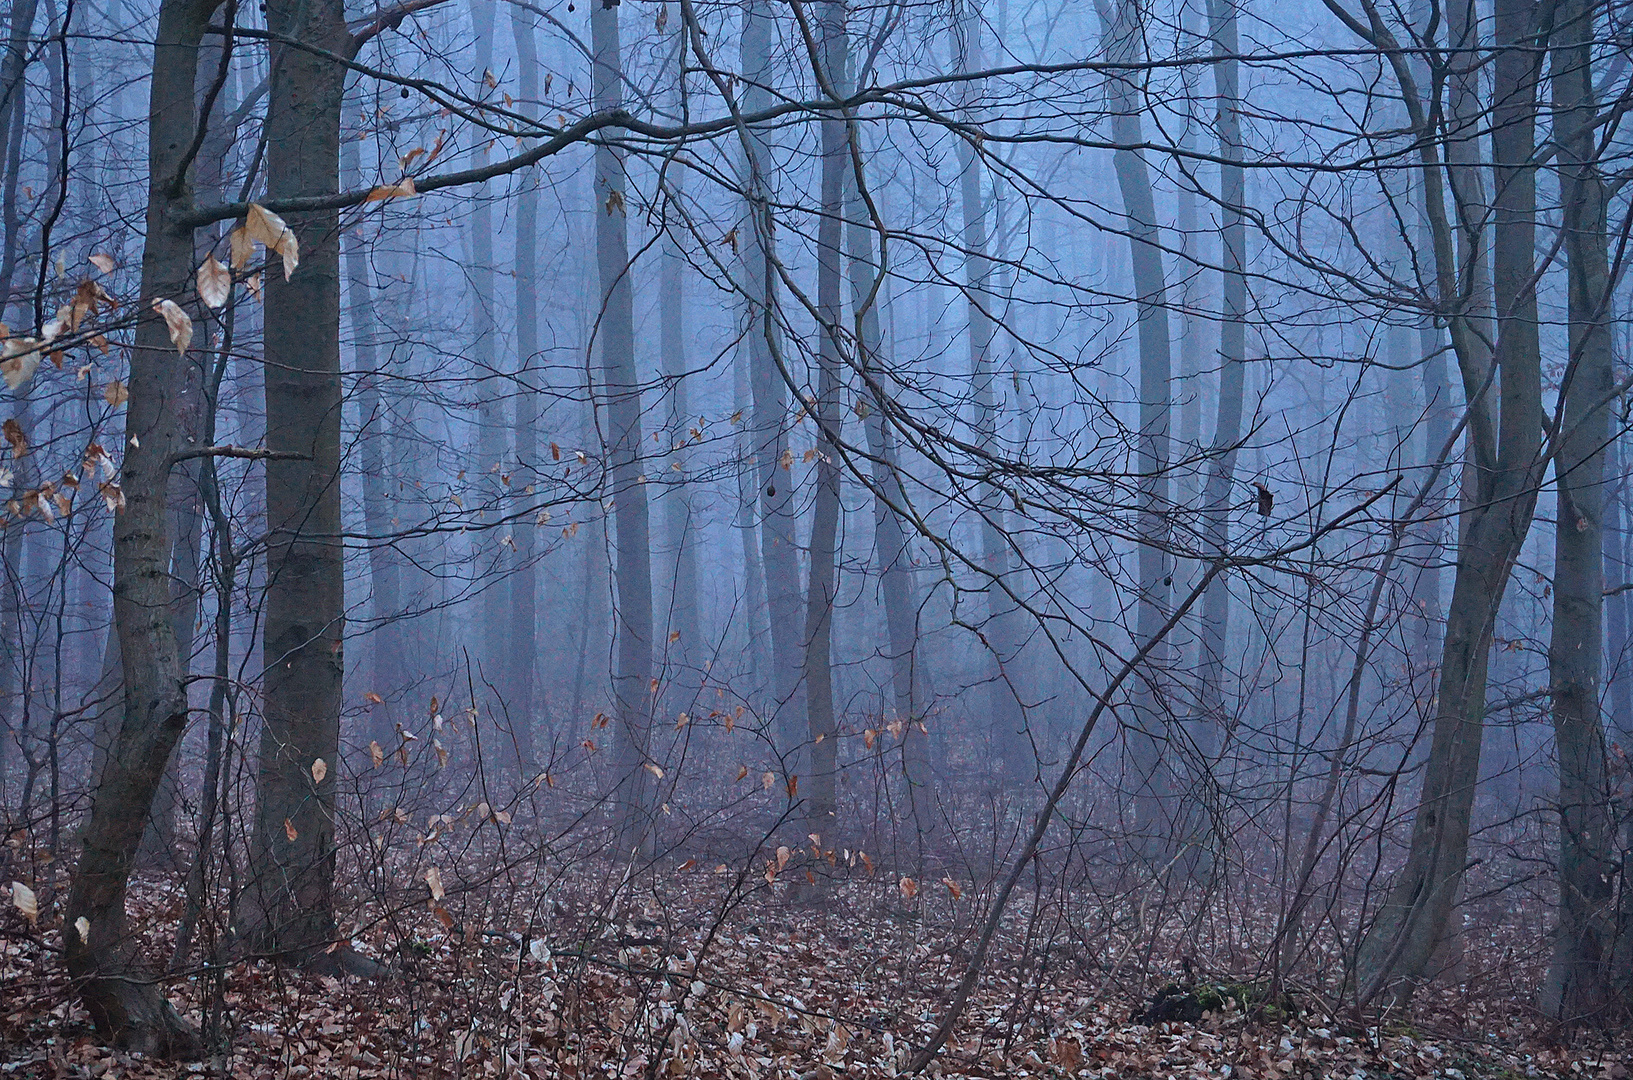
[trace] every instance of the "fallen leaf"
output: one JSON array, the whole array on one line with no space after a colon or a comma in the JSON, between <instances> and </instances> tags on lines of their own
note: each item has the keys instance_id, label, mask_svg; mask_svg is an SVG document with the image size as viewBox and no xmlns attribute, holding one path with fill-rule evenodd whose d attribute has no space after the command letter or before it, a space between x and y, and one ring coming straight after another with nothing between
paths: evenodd
<instances>
[{"instance_id":1,"label":"fallen leaf","mask_svg":"<svg viewBox=\"0 0 1633 1080\"><path fill-rule=\"evenodd\" d=\"M38 916L37 898L35 892L29 887L20 881L12 881L12 899L14 906L32 926L36 925Z\"/></svg>"}]
</instances>

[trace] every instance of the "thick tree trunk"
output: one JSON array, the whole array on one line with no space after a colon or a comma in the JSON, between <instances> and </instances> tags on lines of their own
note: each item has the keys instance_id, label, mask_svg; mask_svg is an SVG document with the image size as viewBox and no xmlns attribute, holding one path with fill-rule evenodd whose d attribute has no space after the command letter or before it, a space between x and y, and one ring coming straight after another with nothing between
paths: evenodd
<instances>
[{"instance_id":1,"label":"thick tree trunk","mask_svg":"<svg viewBox=\"0 0 1633 1080\"><path fill-rule=\"evenodd\" d=\"M1462 503L1464 508L1452 600L1447 614L1432 739L1407 859L1361 944L1358 956L1358 995L1364 1004L1385 993L1402 1002L1431 972L1431 960L1452 918L1466 867L1470 826L1479 770L1493 629L1514 562L1529 529L1545 459L1538 448L1542 426L1540 364L1534 272L1535 177L1528 163L1534 150L1535 78L1508 64L1494 90L1495 230L1493 269L1501 331L1497 344L1500 408L1491 407L1486 356L1477 332L1479 303L1466 298L1479 279L1477 262L1454 252L1454 227L1445 215L1438 153L1432 138L1419 139L1426 208L1433 236L1437 284L1470 405ZM1391 58L1414 129L1429 135L1422 101L1403 58ZM1498 26L1507 33L1517 32L1531 17L1509 14ZM1455 190L1458 170L1450 169Z\"/></svg>"},{"instance_id":2,"label":"thick tree trunk","mask_svg":"<svg viewBox=\"0 0 1633 1080\"><path fill-rule=\"evenodd\" d=\"M1606 194L1597 159L1598 136L1592 57L1594 7L1583 0L1560 0L1551 60L1553 112L1568 281L1570 359L1560 446L1555 462L1558 511L1556 516L1553 619L1549 655L1554 728L1559 769L1559 914L1552 960L1538 1005L1544 1013L1566 1024L1605 1021L1617 998L1612 962L1617 934L1615 911L1616 838L1600 700L1604 577L1605 447L1611 436L1614 380L1610 310L1611 290L1606 229ZM1504 53L1497 60L1531 73L1541 56Z\"/></svg>"},{"instance_id":3,"label":"thick tree trunk","mask_svg":"<svg viewBox=\"0 0 1633 1080\"><path fill-rule=\"evenodd\" d=\"M651 811L656 790L646 766L651 763L653 647L653 618L649 510L640 457L642 450L641 389L634 354L633 304L628 242L623 151L604 142L595 149L596 244L602 309L599 329L602 375L607 402L606 446L610 461L611 498L614 504L616 666L613 682L617 719L617 763L623 818L619 857L650 848L653 841ZM623 108L619 7L615 0L591 0L594 107L598 113Z\"/></svg>"},{"instance_id":4,"label":"thick tree trunk","mask_svg":"<svg viewBox=\"0 0 1633 1080\"><path fill-rule=\"evenodd\" d=\"M266 274L264 372L268 448L303 458L266 462L267 580L263 637L265 704L258 766L253 844L254 878L247 901L246 937L252 948L311 965L337 965L325 949L334 938L335 809L342 685L344 625L340 471L341 434L339 214L333 210L289 214L288 223L300 241L301 265L287 282L275 267ZM286 45L273 45L267 125L268 144L280 150L268 158L267 192L270 199L323 195L337 190L343 66L321 55ZM269 30L332 54L348 55L351 45L340 0L270 0L266 13Z\"/></svg>"},{"instance_id":5,"label":"thick tree trunk","mask_svg":"<svg viewBox=\"0 0 1633 1080\"><path fill-rule=\"evenodd\" d=\"M1107 93L1115 141L1114 163L1129 236L1140 358L1140 418L1137 464L1139 598L1136 615L1135 641L1153 641L1168 615L1172 562L1164 550L1167 534L1171 351L1165 281L1153 189L1147 164L1138 147L1143 141L1137 70L1112 73ZM1159 852L1167 848L1170 826L1171 766L1163 765L1162 733L1166 725L1160 706L1163 674L1160 651L1154 649L1133 690L1133 721L1128 737L1135 802L1135 827L1149 851ZM1140 61L1141 27L1138 8L1132 0L1117 0L1114 12L1103 0L1096 0L1104 33L1103 50L1112 63L1135 65Z\"/></svg>"},{"instance_id":6,"label":"thick tree trunk","mask_svg":"<svg viewBox=\"0 0 1633 1080\"><path fill-rule=\"evenodd\" d=\"M526 497L538 478L540 377L538 320L539 316L537 234L540 200L537 175L524 174L516 208L515 273L517 378L514 421L516 463L511 487ZM529 510L509 526L515 546L516 567L510 579L510 617L506 635L511 656L509 716L518 759L524 778L537 767L534 737L537 721L536 680L537 622L536 523ZM518 6L511 6L511 22L518 67L519 109L529 116L537 116L540 81L532 15Z\"/></svg>"},{"instance_id":7,"label":"thick tree trunk","mask_svg":"<svg viewBox=\"0 0 1633 1080\"><path fill-rule=\"evenodd\" d=\"M144 303L130 360L126 430L133 437L126 446L121 476L127 506L116 518L114 600L124 687L125 710L98 778L65 913L64 959L103 1038L150 1054L183 1055L197 1051L197 1033L177 1015L157 986L142 975L124 904L128 880L152 800L187 720L187 701L172 621L167 520L170 457L176 446L176 395L183 384L181 364L162 320ZM194 258L192 229L176 225L174 215L188 203L186 177L174 177L194 133L194 83L198 45L216 0L167 0L160 8L150 93L149 122L149 192L141 294L144 300L185 296L189 290ZM89 924L88 940L73 928Z\"/></svg>"}]
</instances>

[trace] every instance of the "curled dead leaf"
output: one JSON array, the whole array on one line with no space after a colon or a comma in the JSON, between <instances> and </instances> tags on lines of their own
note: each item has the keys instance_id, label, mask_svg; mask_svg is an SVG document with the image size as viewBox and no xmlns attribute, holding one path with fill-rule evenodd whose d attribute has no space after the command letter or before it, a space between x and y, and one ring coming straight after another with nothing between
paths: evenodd
<instances>
[{"instance_id":1,"label":"curled dead leaf","mask_svg":"<svg viewBox=\"0 0 1633 1080\"><path fill-rule=\"evenodd\" d=\"M189 316L173 301L167 298L154 300L152 307L154 311L162 317L166 325L172 344L176 346L178 353L185 354L193 336L193 325Z\"/></svg>"},{"instance_id":2,"label":"curled dead leaf","mask_svg":"<svg viewBox=\"0 0 1633 1080\"><path fill-rule=\"evenodd\" d=\"M104 398L110 406L117 408L125 404L128 400L128 388L120 379L114 379L107 384L103 393Z\"/></svg>"},{"instance_id":3,"label":"curled dead leaf","mask_svg":"<svg viewBox=\"0 0 1633 1080\"><path fill-rule=\"evenodd\" d=\"M248 240L262 244L270 251L281 256L286 281L299 265L299 243L293 232L282 218L257 204L251 203L243 227Z\"/></svg>"},{"instance_id":4,"label":"curled dead leaf","mask_svg":"<svg viewBox=\"0 0 1633 1080\"><path fill-rule=\"evenodd\" d=\"M12 899L14 907L21 913L31 926L36 925L38 916L37 898L35 892L27 885L19 881L12 881Z\"/></svg>"},{"instance_id":5,"label":"curled dead leaf","mask_svg":"<svg viewBox=\"0 0 1633 1080\"><path fill-rule=\"evenodd\" d=\"M426 871L424 879L430 890L432 901L439 901L443 899L445 892L439 869L435 865Z\"/></svg>"}]
</instances>

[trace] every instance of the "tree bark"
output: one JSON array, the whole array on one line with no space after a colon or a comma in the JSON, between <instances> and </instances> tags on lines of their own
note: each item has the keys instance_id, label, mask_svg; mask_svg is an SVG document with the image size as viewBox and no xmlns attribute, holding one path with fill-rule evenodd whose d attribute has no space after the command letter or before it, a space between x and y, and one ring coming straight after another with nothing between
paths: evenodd
<instances>
[{"instance_id":1,"label":"tree bark","mask_svg":"<svg viewBox=\"0 0 1633 1080\"><path fill-rule=\"evenodd\" d=\"M540 355L538 325L539 312L537 234L540 200L537 176L524 173L516 206L515 275L517 378L514 420L515 464L511 488L526 497L537 486L539 404L542 388L533 384ZM517 565L510 578L510 614L508 637L511 662L509 710L514 741L523 779L537 767L534 737L537 720L536 682L537 618L536 523L529 508L510 525ZM519 109L530 117L538 114L540 78L532 15L519 6L511 6L511 23L518 64Z\"/></svg>"},{"instance_id":2,"label":"tree bark","mask_svg":"<svg viewBox=\"0 0 1633 1080\"><path fill-rule=\"evenodd\" d=\"M653 647L653 618L649 510L642 468L641 388L634 355L633 305L626 214L624 152L610 143L598 143L595 152L596 245L602 306L599 334L607 420L606 438L614 513L617 664L613 679L617 719L617 754L622 820L619 857L650 848L653 840L651 812L656 790L646 766L651 763ZM593 99L597 113L623 108L621 47L617 0L592 0Z\"/></svg>"},{"instance_id":3,"label":"tree bark","mask_svg":"<svg viewBox=\"0 0 1633 1080\"><path fill-rule=\"evenodd\" d=\"M339 215L333 210L291 214L287 220L300 242L301 265L287 281L275 266L266 274L264 372L268 448L304 458L266 462L267 548L266 610L262 637L265 703L259 754L252 853L254 878L247 900L244 936L252 948L310 966L333 967L340 962L324 950L334 939L335 808L342 695L344 624L340 481L341 421ZM280 151L267 157L268 199L323 195L337 191L343 67L326 56L289 45L272 45L267 140ZM331 54L349 55L352 47L341 0L268 0L267 23L270 31Z\"/></svg>"},{"instance_id":4,"label":"tree bark","mask_svg":"<svg viewBox=\"0 0 1633 1080\"><path fill-rule=\"evenodd\" d=\"M804 676L811 755L811 783L805 830L832 843L836 812L837 735L831 662L831 635L837 582L836 549L840 510L840 413L838 399L843 346L841 250L848 140L846 119L841 114L825 113L821 121L820 213L817 238L817 298L819 382L814 409L819 439L805 619ZM824 0L820 8L819 65L830 93L844 98L847 49L844 0Z\"/></svg>"},{"instance_id":5,"label":"tree bark","mask_svg":"<svg viewBox=\"0 0 1633 1080\"><path fill-rule=\"evenodd\" d=\"M1137 465L1139 595L1136 616L1136 641L1151 641L1166 619L1169 606L1172 561L1165 552L1168 493L1171 351L1165 280L1152 185L1147 164L1138 147L1143 141L1138 71L1131 69L1112 73L1107 93L1115 142L1114 162L1128 232L1137 314L1140 366L1140 418ZM1159 650L1153 650L1133 689L1133 722L1128 737L1135 790L1135 827L1148 851L1161 852L1168 847L1171 787L1170 770L1163 765L1160 732L1166 725L1160 708L1162 675ZM1134 0L1115 0L1115 11L1103 0L1097 0L1104 36L1102 48L1110 62L1136 66L1140 60L1141 24Z\"/></svg>"},{"instance_id":6,"label":"tree bark","mask_svg":"<svg viewBox=\"0 0 1633 1080\"><path fill-rule=\"evenodd\" d=\"M126 430L130 436L120 474L127 506L116 518L114 601L124 688L124 712L97 781L66 908L64 942L66 966L101 1035L121 1046L159 1055L185 1056L198 1051L197 1035L142 973L125 910L126 889L148 812L169 759L187 722L187 701L171 613L168 527L170 457L175 448L181 364L163 323L146 302L186 295L193 269L193 229L175 223L190 201L186 176L176 176L193 135L196 109L194 95L197 50L217 0L165 0L160 8L150 89L147 230L144 244L140 317L130 361ZM75 928L83 917L89 925L88 941Z\"/></svg>"},{"instance_id":7,"label":"tree bark","mask_svg":"<svg viewBox=\"0 0 1633 1080\"><path fill-rule=\"evenodd\" d=\"M1432 230L1439 301L1448 323L1469 406L1462 502L1464 508L1452 598L1448 611L1430 750L1413 825L1408 858L1362 941L1357 958L1358 998L1367 1004L1385 993L1401 1003L1431 974L1430 962L1451 921L1466 867L1470 825L1479 769L1493 628L1514 564L1529 528L1546 458L1539 445L1542 426L1540 359L1534 274L1535 180L1531 165L1537 82L1508 64L1494 89L1495 231L1493 271L1501 328L1497 343L1498 409L1489 404L1488 365L1478 331L1480 305L1471 296L1479 281L1478 261L1454 252L1454 227L1445 215L1437 141L1405 60L1398 54L1390 56L1419 145L1426 211ZM1498 25L1510 34L1532 19L1530 8L1524 18L1511 14ZM1456 196L1457 169L1448 167ZM1462 196L1453 203L1466 211Z\"/></svg>"},{"instance_id":8,"label":"tree bark","mask_svg":"<svg viewBox=\"0 0 1633 1080\"><path fill-rule=\"evenodd\" d=\"M1606 230L1606 195L1597 155L1598 134L1592 58L1594 7L1581 0L1560 0L1551 57L1553 118L1567 269L1570 350L1560 444L1555 460L1557 497L1550 676L1559 778L1559 913L1552 959L1538 1005L1543 1013L1567 1025L1605 1021L1617 998L1612 962L1617 933L1615 916L1616 837L1600 699L1604 578L1605 456L1615 402L1610 310L1611 289ZM1530 73L1541 57L1504 53L1497 59Z\"/></svg>"},{"instance_id":9,"label":"tree bark","mask_svg":"<svg viewBox=\"0 0 1633 1080\"><path fill-rule=\"evenodd\" d=\"M1034 763L1024 712L1013 683L1013 665L1019 654L1018 611L1011 592L1011 553L1003 491L989 483L979 493L981 552L985 579L980 584L988 605L984 647L990 661L987 675L990 739L997 759L1008 778L1022 779ZM996 458L1003 455L998 439L998 404L995 391L996 367L992 353L995 334L991 311L997 299L992 290L986 215L982 187L985 171L969 138L957 140L973 426L977 443ZM978 0L962 0L955 6L954 29L960 71L979 71L985 62Z\"/></svg>"}]
</instances>

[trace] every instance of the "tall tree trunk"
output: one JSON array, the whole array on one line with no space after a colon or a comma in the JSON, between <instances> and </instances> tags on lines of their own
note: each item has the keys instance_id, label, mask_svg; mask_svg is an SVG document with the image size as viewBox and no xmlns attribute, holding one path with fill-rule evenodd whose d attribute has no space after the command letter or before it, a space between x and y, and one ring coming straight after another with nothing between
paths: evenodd
<instances>
[{"instance_id":1,"label":"tall tree trunk","mask_svg":"<svg viewBox=\"0 0 1633 1080\"><path fill-rule=\"evenodd\" d=\"M515 272L517 379L514 422L516 464L511 486L525 496L537 487L539 403L543 387L534 385L539 357L537 232L540 202L539 178L531 171L523 175L516 208ZM518 760L524 775L535 768L537 615L536 522L530 515L518 518L511 526L517 564L510 580L510 616L507 637L511 657L509 712ZM530 117L539 114L540 78L532 15L519 6L511 6L511 22L518 66L519 109Z\"/></svg>"},{"instance_id":2,"label":"tall tree trunk","mask_svg":"<svg viewBox=\"0 0 1633 1080\"><path fill-rule=\"evenodd\" d=\"M1019 655L1016 604L1011 593L1011 559L1003 491L989 483L979 493L982 565L987 579L980 584L987 600L986 651L989 657L988 684L989 739L1007 777L1023 779L1034 762L1021 703L1013 683L1013 666ZM991 312L998 299L992 290L986 215L982 187L985 171L969 139L961 138L957 141L973 423L977 443L994 456L1003 454L998 442L998 404L995 391L994 328ZM978 0L962 0L954 7L954 30L959 71L977 71L985 65Z\"/></svg>"},{"instance_id":3,"label":"tall tree trunk","mask_svg":"<svg viewBox=\"0 0 1633 1080\"><path fill-rule=\"evenodd\" d=\"M1495 238L1493 270L1500 331L1497 343L1498 408L1491 407L1488 380L1491 370L1479 335L1480 304L1470 296L1479 282L1478 261L1454 250L1455 226L1446 217L1438 142L1406 61L1400 53L1389 56L1418 141L1425 206L1433 238L1438 293L1462 376L1469 409L1457 565L1443 642L1432 737L1407 860L1360 945L1357 961L1359 999L1369 1003L1385 992L1403 1002L1430 973L1431 960L1452 918L1466 866L1470 825L1479 768L1494 623L1514 565L1530 525L1545 458L1538 447L1542 425L1540 360L1534 275L1535 179L1531 165L1537 87L1534 74L1516 83L1524 69L1505 64L1494 90ZM1535 10L1525 4L1525 14L1507 13L1498 24L1511 34L1530 24ZM1466 203L1456 195L1457 169L1449 166L1456 206L1466 212ZM1517 54L1543 43L1529 39ZM1376 36L1370 39L1389 48L1391 42Z\"/></svg>"},{"instance_id":4,"label":"tall tree trunk","mask_svg":"<svg viewBox=\"0 0 1633 1080\"><path fill-rule=\"evenodd\" d=\"M1612 963L1616 938L1614 825L1600 701L1604 577L1605 447L1610 438L1614 402L1610 276L1606 232L1606 194L1599 166L1592 52L1595 6L1580 0L1559 0L1551 59L1553 115L1568 282L1570 359L1560 446L1555 462L1557 493L1552 636L1548 653L1559 776L1560 849L1558 863L1560 902L1553 957L1538 1005L1544 1013L1566 1024L1606 1020L1617 998ZM1516 66L1530 78L1542 59L1529 52L1504 52L1496 63ZM1499 18L1525 16L1499 5Z\"/></svg>"},{"instance_id":5,"label":"tall tree trunk","mask_svg":"<svg viewBox=\"0 0 1633 1080\"><path fill-rule=\"evenodd\" d=\"M1215 125L1219 146L1223 286L1219 355L1220 371L1216 418L1204 498L1204 545L1208 553L1223 557L1228 551L1234 470L1241 433L1246 352L1245 197L1238 61L1237 0L1209 0L1209 19L1216 101ZM1202 727L1195 739L1204 749L1219 747L1226 719L1222 695L1230 603L1229 582L1222 574L1211 581L1203 600L1198 701Z\"/></svg>"},{"instance_id":6,"label":"tall tree trunk","mask_svg":"<svg viewBox=\"0 0 1633 1080\"><path fill-rule=\"evenodd\" d=\"M840 413L838 400L843 341L841 249L848 142L846 117L829 112L821 119L820 213L817 240L817 296L819 381L814 411L818 434L817 479L811 536L805 623L804 675L811 754L811 783L805 830L832 844L836 812L837 733L831 662L831 635L837 582L836 550L840 510ZM841 99L846 96L845 73L848 60L845 0L824 0L820 10L820 67L826 91Z\"/></svg>"},{"instance_id":7,"label":"tall tree trunk","mask_svg":"<svg viewBox=\"0 0 1633 1080\"><path fill-rule=\"evenodd\" d=\"M469 192L472 208L469 223L470 279L473 304L471 337L472 379L477 401L477 441L474 475L482 516L503 511L506 438L502 386L497 356L497 341L493 211L485 185L477 185ZM509 697L508 675L514 642L510 640L507 624L510 614L510 571L515 556L489 533L479 531L472 571L483 576L474 644L483 681L493 684L501 700ZM496 5L490 0L469 0L477 75L484 80L492 75ZM482 139L473 145L470 156L472 168L488 165L490 140ZM498 701L490 701L484 711L488 723L496 722L501 713Z\"/></svg>"},{"instance_id":8,"label":"tall tree trunk","mask_svg":"<svg viewBox=\"0 0 1633 1080\"><path fill-rule=\"evenodd\" d=\"M891 666L893 705L898 719L904 723L903 765L911 807L921 835L928 826L930 767L925 735L917 726L918 701L917 634L907 536L900 516L907 510L906 493L901 481L893 428L888 421L887 410L892 404L884 379L884 346L878 310L884 298L879 256L874 246L872 226L859 188L865 177L853 174L847 189L847 251L853 310L857 315L856 337L860 372L874 401L864 420L874 494L874 543L886 628L885 654Z\"/></svg>"},{"instance_id":9,"label":"tall tree trunk","mask_svg":"<svg viewBox=\"0 0 1633 1080\"><path fill-rule=\"evenodd\" d=\"M379 340L382 328L375 302L375 284L366 243L352 231L345 235L346 305L353 343L353 370L357 384L360 429L358 435L363 491L364 525L371 539L368 548L370 587L370 666L366 689L386 699L370 710L367 735L389 748L398 693L405 677L401 624L401 557L387 538L398 530L393 521L395 500L388 464L387 444L393 423L382 397ZM348 188L362 183L357 139L351 138L341 144L342 174Z\"/></svg>"},{"instance_id":10,"label":"tall tree trunk","mask_svg":"<svg viewBox=\"0 0 1633 1080\"><path fill-rule=\"evenodd\" d=\"M265 289L264 372L268 448L304 458L266 462L267 580L262 642L265 670L264 717L259 752L253 846L255 877L248 899L246 935L252 947L310 965L333 967L340 962L324 950L334 940L335 800L342 691L344 626L340 464L341 436L339 214L329 209L288 215L303 254L299 268L287 281L273 269ZM316 50L273 44L266 137L280 152L267 156L268 199L319 196L337 191L343 66L320 52L348 56L351 48L341 0L268 0L268 30Z\"/></svg>"},{"instance_id":11,"label":"tall tree trunk","mask_svg":"<svg viewBox=\"0 0 1633 1080\"><path fill-rule=\"evenodd\" d=\"M1139 88L1142 28L1135 0L1115 0L1115 12L1107 7L1107 0L1096 0L1104 33L1103 48L1108 60L1131 67L1111 74L1108 95L1115 142L1114 163L1128 231L1136 305L1140 363L1140 412L1137 466L1139 594L1136 617L1136 642L1155 641L1169 609L1171 560L1165 552L1169 480L1167 474L1169 446L1171 351L1165 281L1152 185L1147 164L1137 147L1143 142ZM1161 652L1154 649L1132 692L1134 718L1129 737L1135 794L1136 827L1149 851L1167 847L1170 783L1158 737L1165 724L1161 710ZM1229 366L1221 374L1222 383L1229 376Z\"/></svg>"},{"instance_id":12,"label":"tall tree trunk","mask_svg":"<svg viewBox=\"0 0 1633 1080\"><path fill-rule=\"evenodd\" d=\"M792 776L800 771L798 747L804 740L798 721L805 713L800 699L802 602L793 475L788 459L789 411L777 312L774 221L770 207L769 159L757 132L752 132L746 141L745 186L750 229L744 253L745 285L750 321L746 336L749 351L754 461L758 475L761 563L764 575L772 645L770 688L776 746ZM742 110L752 113L772 106L774 20L767 0L747 0L742 35L740 64L745 82Z\"/></svg>"},{"instance_id":13,"label":"tall tree trunk","mask_svg":"<svg viewBox=\"0 0 1633 1080\"><path fill-rule=\"evenodd\" d=\"M656 791L646 767L651 762L653 647L653 618L649 510L640 456L642 451L641 390L634 354L633 302L628 244L623 150L602 142L595 149L596 242L602 310L599 333L607 419L606 436L614 514L617 655L613 683L618 727L617 760L624 819L619 854L625 857L652 844L651 805ZM593 99L596 112L623 108L621 47L617 0L592 0Z\"/></svg>"},{"instance_id":14,"label":"tall tree trunk","mask_svg":"<svg viewBox=\"0 0 1633 1080\"><path fill-rule=\"evenodd\" d=\"M126 705L110 752L104 757L66 907L65 927L89 926L88 939L72 928L62 936L68 970L102 1037L147 1053L180 1055L197 1051L197 1034L176 1014L156 985L142 976L124 905L128 881L150 805L187 720L187 699L171 616L168 527L170 457L176 447L176 402L183 360L171 345L164 322L144 304L130 357L126 430L130 436L120 474L127 505L116 517L114 602ZM195 126L194 87L197 49L217 0L165 0L160 8L150 89L148 163L149 184L141 295L146 300L186 295L193 272L193 232L175 220L190 202L186 176L177 176Z\"/></svg>"}]
</instances>

